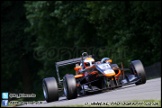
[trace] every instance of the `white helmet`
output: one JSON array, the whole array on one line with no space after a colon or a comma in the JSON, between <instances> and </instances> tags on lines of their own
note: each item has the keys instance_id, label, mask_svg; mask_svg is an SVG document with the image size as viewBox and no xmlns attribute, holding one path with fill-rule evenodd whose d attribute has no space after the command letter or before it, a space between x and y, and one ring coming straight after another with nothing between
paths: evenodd
<instances>
[{"instance_id":1,"label":"white helmet","mask_svg":"<svg viewBox=\"0 0 162 108\"><path fill-rule=\"evenodd\" d=\"M88 57L84 59L84 65L85 67L90 66L92 66L95 62L94 58L90 57Z\"/></svg>"}]
</instances>

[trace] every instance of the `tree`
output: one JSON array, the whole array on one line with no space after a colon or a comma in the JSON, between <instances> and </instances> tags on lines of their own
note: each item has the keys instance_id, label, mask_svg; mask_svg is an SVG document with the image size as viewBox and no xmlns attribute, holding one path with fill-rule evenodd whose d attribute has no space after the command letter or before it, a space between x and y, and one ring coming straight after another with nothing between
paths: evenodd
<instances>
[{"instance_id":1,"label":"tree","mask_svg":"<svg viewBox=\"0 0 162 108\"><path fill-rule=\"evenodd\" d=\"M15 92L20 92L29 93L33 92L33 80L36 75L36 74L32 72L36 71L40 64L35 61L37 60L33 60L33 55L32 57L33 51L32 44L35 40L35 38L24 32L25 27L28 25L28 21L26 19L25 13L24 2L19 1L15 2L9 1L3 1L1 4L1 25L2 23L1 30L1 54L2 58L1 67L2 67L1 72L2 72L1 77L1 85L2 91ZM34 63L37 63L34 68Z\"/></svg>"}]
</instances>

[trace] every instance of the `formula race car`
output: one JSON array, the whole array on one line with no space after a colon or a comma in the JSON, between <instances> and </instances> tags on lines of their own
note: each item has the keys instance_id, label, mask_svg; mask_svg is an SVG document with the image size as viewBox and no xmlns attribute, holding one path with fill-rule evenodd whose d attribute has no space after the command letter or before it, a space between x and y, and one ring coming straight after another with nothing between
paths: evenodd
<instances>
[{"instance_id":1,"label":"formula race car","mask_svg":"<svg viewBox=\"0 0 162 108\"><path fill-rule=\"evenodd\" d=\"M86 52L83 52L81 57L68 60L67 60L56 62L56 69L58 81L53 77L44 78L42 84L44 97L47 102L57 101L59 98L59 93L62 91L64 95L65 95L67 99L72 99L77 98L77 96L85 95L86 94L92 92L100 92L107 89L112 89L116 88L121 87L128 84L134 84L138 85L147 83L146 82L146 77L145 70L141 61L139 60L135 60L131 61L130 66L129 68L123 68L122 64L120 69L117 64L113 64L111 59L107 57L102 58L100 61L95 61L93 57ZM59 69L60 66L70 65L71 64L75 64L74 71L75 69L75 75L71 74L66 74L62 79L60 78ZM124 72L127 71L129 72Z\"/></svg>"}]
</instances>

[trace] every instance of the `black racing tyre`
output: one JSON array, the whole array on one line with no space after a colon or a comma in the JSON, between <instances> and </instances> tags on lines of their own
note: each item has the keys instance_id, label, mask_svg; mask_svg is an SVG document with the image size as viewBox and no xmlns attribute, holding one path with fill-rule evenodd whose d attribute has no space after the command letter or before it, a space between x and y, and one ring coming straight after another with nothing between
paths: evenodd
<instances>
[{"instance_id":1,"label":"black racing tyre","mask_svg":"<svg viewBox=\"0 0 162 108\"><path fill-rule=\"evenodd\" d=\"M59 99L58 88L57 82L55 78L53 77L47 77L49 78L45 78L44 77L43 82L42 84L44 97L47 102L57 101Z\"/></svg>"},{"instance_id":2,"label":"black racing tyre","mask_svg":"<svg viewBox=\"0 0 162 108\"><path fill-rule=\"evenodd\" d=\"M77 97L77 90L76 81L73 75L65 75L63 79L63 81L64 93L68 100L73 99Z\"/></svg>"},{"instance_id":3,"label":"black racing tyre","mask_svg":"<svg viewBox=\"0 0 162 108\"><path fill-rule=\"evenodd\" d=\"M134 84L137 84L135 85L145 84L146 82L146 73L143 65L141 61L139 60L133 60L135 61L131 61L131 67L130 67L132 72L136 75L136 73L138 77L142 79Z\"/></svg>"}]
</instances>

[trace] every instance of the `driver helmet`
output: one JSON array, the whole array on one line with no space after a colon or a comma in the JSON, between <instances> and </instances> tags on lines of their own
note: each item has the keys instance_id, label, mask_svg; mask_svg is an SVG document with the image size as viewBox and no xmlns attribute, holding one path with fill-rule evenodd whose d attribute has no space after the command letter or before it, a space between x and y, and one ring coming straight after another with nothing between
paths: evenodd
<instances>
[{"instance_id":1,"label":"driver helmet","mask_svg":"<svg viewBox=\"0 0 162 108\"><path fill-rule=\"evenodd\" d=\"M111 64L112 63L112 59L111 59L107 57L106 57L102 59L101 62L102 63L107 63Z\"/></svg>"},{"instance_id":2,"label":"driver helmet","mask_svg":"<svg viewBox=\"0 0 162 108\"><path fill-rule=\"evenodd\" d=\"M87 67L92 66L95 62L94 58L90 57L88 57L84 59L84 66Z\"/></svg>"}]
</instances>

